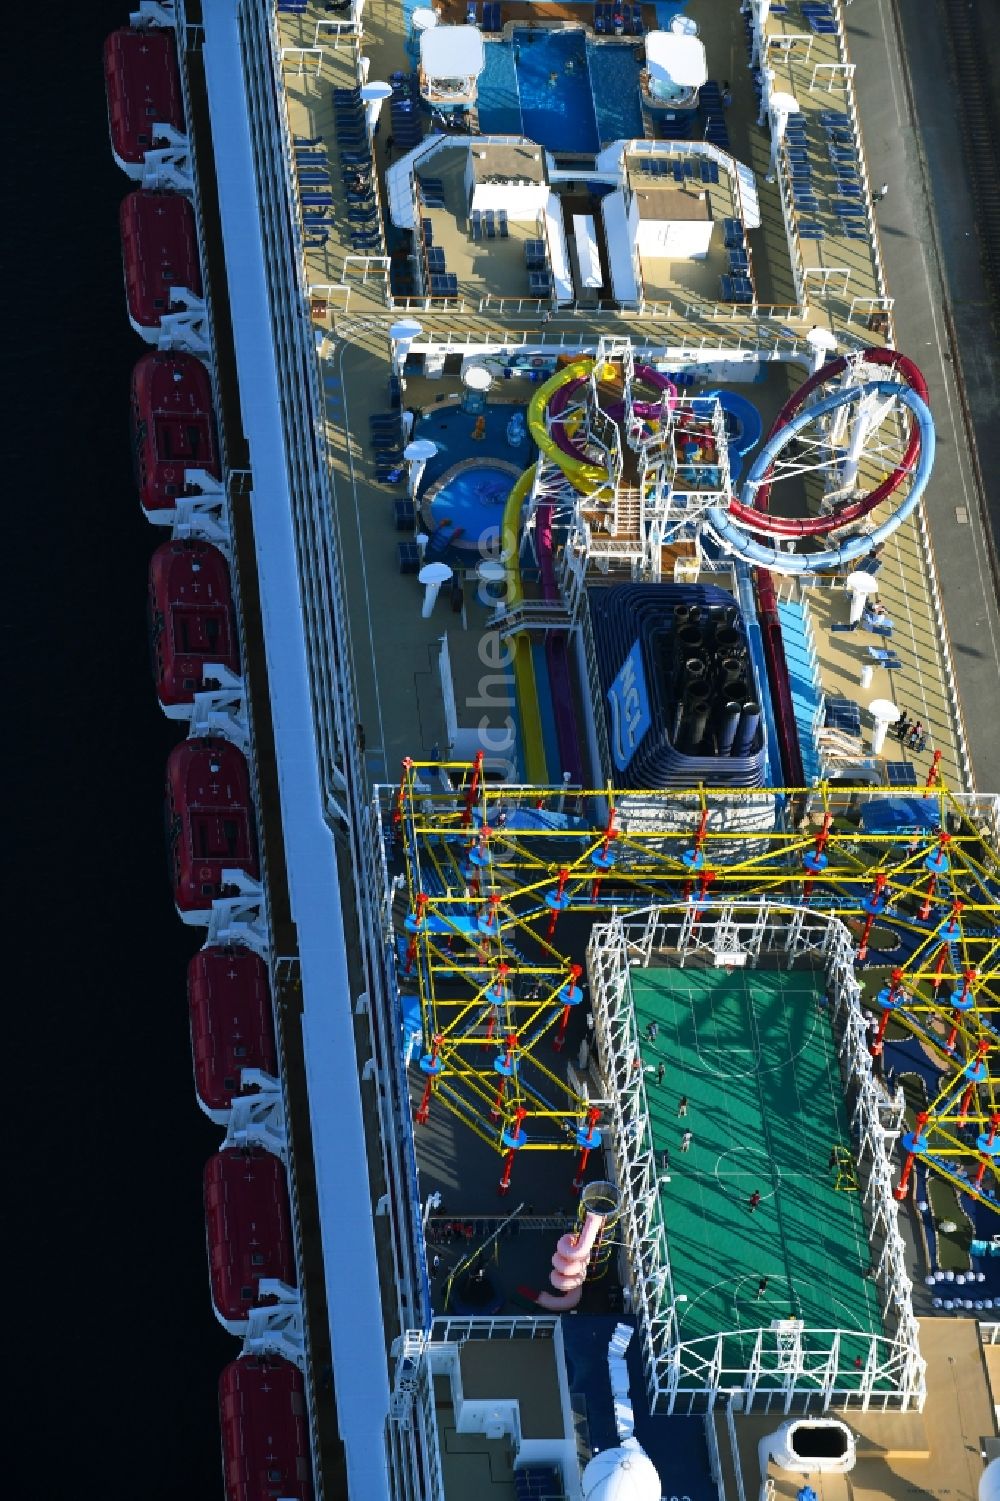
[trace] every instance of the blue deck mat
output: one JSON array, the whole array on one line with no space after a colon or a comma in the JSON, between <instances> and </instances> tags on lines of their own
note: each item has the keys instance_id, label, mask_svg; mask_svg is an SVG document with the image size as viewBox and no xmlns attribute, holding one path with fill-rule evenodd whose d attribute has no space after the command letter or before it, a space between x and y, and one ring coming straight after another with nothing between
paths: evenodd
<instances>
[{"instance_id":1,"label":"blue deck mat","mask_svg":"<svg viewBox=\"0 0 1000 1501\"><path fill-rule=\"evenodd\" d=\"M532 647L532 656L536 682L539 713L546 761L549 768L550 780L557 784L561 779L561 760L555 715L549 681L545 643L533 642Z\"/></svg>"},{"instance_id":2,"label":"blue deck mat","mask_svg":"<svg viewBox=\"0 0 1000 1501\"><path fill-rule=\"evenodd\" d=\"M653 1417L649 1415L638 1333L631 1340L626 1356L635 1422L635 1435L661 1475L664 1496L686 1497L688 1501L716 1501L716 1489L710 1472L703 1417ZM611 1449L619 1444L613 1417L613 1405L607 1360L608 1344L618 1321L615 1317L578 1314L561 1321L572 1397L585 1400L590 1442L593 1449Z\"/></svg>"},{"instance_id":3,"label":"blue deck mat","mask_svg":"<svg viewBox=\"0 0 1000 1501\"><path fill-rule=\"evenodd\" d=\"M819 775L820 763L815 741L815 724L822 695L808 647L808 636L803 607L798 602L788 601L779 604L778 610L794 708L795 719L806 782L811 785Z\"/></svg>"}]
</instances>

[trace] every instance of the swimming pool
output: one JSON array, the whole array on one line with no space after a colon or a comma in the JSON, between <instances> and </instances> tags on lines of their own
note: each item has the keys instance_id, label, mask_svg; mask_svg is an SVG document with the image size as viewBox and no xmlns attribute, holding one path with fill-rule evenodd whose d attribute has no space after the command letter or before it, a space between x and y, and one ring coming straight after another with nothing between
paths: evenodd
<instances>
[{"instance_id":1,"label":"swimming pool","mask_svg":"<svg viewBox=\"0 0 1000 1501\"><path fill-rule=\"evenodd\" d=\"M460 551L489 552L493 543L498 540L505 503L520 472L517 464L487 460L465 460L448 470L424 496L422 507L424 518L433 532L444 526L449 529L449 544Z\"/></svg>"},{"instance_id":2,"label":"swimming pool","mask_svg":"<svg viewBox=\"0 0 1000 1501\"><path fill-rule=\"evenodd\" d=\"M638 80L640 69L634 41L623 43L592 41L581 28L563 29L517 29L510 40L486 41L484 70L479 80L478 107L480 130L485 134L522 134L551 150L595 154L603 142L643 136Z\"/></svg>"}]
</instances>

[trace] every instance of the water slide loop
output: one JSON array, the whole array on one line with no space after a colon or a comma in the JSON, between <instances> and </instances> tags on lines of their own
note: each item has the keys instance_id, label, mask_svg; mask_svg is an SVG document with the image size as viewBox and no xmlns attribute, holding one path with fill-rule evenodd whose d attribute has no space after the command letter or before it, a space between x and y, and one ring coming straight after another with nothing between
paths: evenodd
<instances>
[{"instance_id":1,"label":"water slide loop","mask_svg":"<svg viewBox=\"0 0 1000 1501\"><path fill-rule=\"evenodd\" d=\"M911 471L921 443L920 423L915 413L910 424L906 447L898 465L874 490L832 516L809 517L796 520L767 514L772 481L769 466L762 479L756 476L756 464L745 485L742 500L731 499L728 510L731 518L756 531L787 536L827 535L867 515L892 494ZM848 369L848 358L841 356L826 364L807 378L780 411L768 436L768 445L801 409L815 390L842 375ZM925 404L929 402L928 389L922 373L912 360L894 349L871 347L861 352L861 360L867 365L883 365L894 371Z\"/></svg>"},{"instance_id":2,"label":"water slide loop","mask_svg":"<svg viewBox=\"0 0 1000 1501\"><path fill-rule=\"evenodd\" d=\"M807 574L847 568L876 549L914 512L926 488L934 461L935 439L933 419L928 405L911 387L888 381L874 381L837 391L804 410L800 410L771 437L754 462L743 493L752 496L761 477L767 473L779 453L803 428L846 402L872 395L897 400L911 411L919 428L919 454L912 475L912 487L903 502L881 526L864 536L851 538L836 547L805 555L782 551L778 541L769 547L749 536L746 528L734 520L728 510L713 506L706 513L707 523L722 545L736 556L753 565L784 574ZM753 512L755 522L759 521L759 513Z\"/></svg>"}]
</instances>

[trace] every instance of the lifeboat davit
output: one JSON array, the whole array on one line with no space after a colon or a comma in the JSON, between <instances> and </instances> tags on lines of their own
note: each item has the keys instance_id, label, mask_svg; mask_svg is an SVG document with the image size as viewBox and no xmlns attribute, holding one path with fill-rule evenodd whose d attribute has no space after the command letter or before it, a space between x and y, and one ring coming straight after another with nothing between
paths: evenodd
<instances>
[{"instance_id":1,"label":"lifeboat davit","mask_svg":"<svg viewBox=\"0 0 1000 1501\"><path fill-rule=\"evenodd\" d=\"M239 663L229 570L225 557L216 547L199 539L176 539L157 547L150 562L149 589L151 647L158 700L167 717L189 718L195 694L206 687L205 664L222 665L237 674Z\"/></svg>"},{"instance_id":2,"label":"lifeboat davit","mask_svg":"<svg viewBox=\"0 0 1000 1501\"><path fill-rule=\"evenodd\" d=\"M239 869L255 880L259 878L259 866L252 820L249 770L245 757L236 747L221 738L207 737L184 740L172 750L167 764L166 801L168 848L175 903L183 921L193 924L206 924L213 900L224 895L223 870Z\"/></svg>"},{"instance_id":3,"label":"lifeboat davit","mask_svg":"<svg viewBox=\"0 0 1000 1501\"><path fill-rule=\"evenodd\" d=\"M185 125L175 39L169 30L158 28L133 29L123 28L110 33L104 43L104 65L112 149L116 163L133 179L142 179L145 153L160 143L155 138L155 125L168 125L183 133Z\"/></svg>"},{"instance_id":4,"label":"lifeboat davit","mask_svg":"<svg viewBox=\"0 0 1000 1501\"><path fill-rule=\"evenodd\" d=\"M212 1301L217 1318L227 1331L238 1336L246 1332L250 1309L275 1302L274 1296L262 1296L258 1287L262 1278L274 1278L292 1286L296 1279L285 1168L276 1156L262 1149L248 1151L230 1149L218 1152L206 1165L204 1176L206 1228Z\"/></svg>"},{"instance_id":5,"label":"lifeboat davit","mask_svg":"<svg viewBox=\"0 0 1000 1501\"><path fill-rule=\"evenodd\" d=\"M312 1501L313 1493L303 1376L295 1366L277 1357L244 1356L225 1367L220 1379L220 1412L226 1501L263 1501L271 1496L288 1501Z\"/></svg>"},{"instance_id":6,"label":"lifeboat davit","mask_svg":"<svg viewBox=\"0 0 1000 1501\"><path fill-rule=\"evenodd\" d=\"M221 1126L227 1123L233 1100L246 1092L241 1081L242 1070L256 1068L274 1077L277 1073L276 1051L267 967L258 954L239 946L202 948L188 965L187 986L196 1093L201 1109Z\"/></svg>"},{"instance_id":7,"label":"lifeboat davit","mask_svg":"<svg viewBox=\"0 0 1000 1501\"><path fill-rule=\"evenodd\" d=\"M150 521L168 526L175 520L176 497L196 491L184 478L187 470L204 470L217 479L221 474L210 377L207 369L195 356L183 352L153 352L144 355L134 367L131 388L131 417L134 464L142 507Z\"/></svg>"},{"instance_id":8,"label":"lifeboat davit","mask_svg":"<svg viewBox=\"0 0 1000 1501\"><path fill-rule=\"evenodd\" d=\"M128 315L134 330L149 343L156 343L162 318L167 312L179 310L180 304L171 301L171 289L184 289L201 298L202 290L194 213L190 202L180 194L138 190L127 195L121 203L120 221Z\"/></svg>"}]
</instances>

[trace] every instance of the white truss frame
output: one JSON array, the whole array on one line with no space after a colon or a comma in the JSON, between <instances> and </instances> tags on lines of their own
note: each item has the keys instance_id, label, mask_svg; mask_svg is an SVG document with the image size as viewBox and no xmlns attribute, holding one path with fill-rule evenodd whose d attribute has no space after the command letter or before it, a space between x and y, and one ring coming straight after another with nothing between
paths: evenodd
<instances>
[{"instance_id":1,"label":"white truss frame","mask_svg":"<svg viewBox=\"0 0 1000 1501\"><path fill-rule=\"evenodd\" d=\"M902 1124L901 1098L887 1100L873 1073L863 1021L851 934L837 918L792 904L762 899L744 902L707 902L694 923L691 904L658 905L620 915L592 929L587 958L597 1044L610 1095L609 1170L621 1193L621 1233L627 1257L652 1412L711 1410L720 1394L742 1392L743 1408L780 1406L784 1412L837 1405L864 1410L922 1410L926 1398L925 1363L920 1354L905 1253L892 1186L891 1145ZM840 1329L760 1328L749 1361L733 1367L734 1342L748 1331L726 1332L689 1341L678 1340L667 1234L663 1219L643 1069L633 1066L640 1055L630 976L631 966L647 966L654 951L668 943L679 951L680 964L697 951L714 959L737 951L750 966L764 953L787 955L787 966L810 954L824 962L833 1020L840 1030L839 1058L846 1088L854 1093L852 1124L856 1130L859 1182L874 1244L871 1275L880 1292L885 1335L871 1335L860 1382L852 1364L850 1385L840 1380Z\"/></svg>"}]
</instances>

